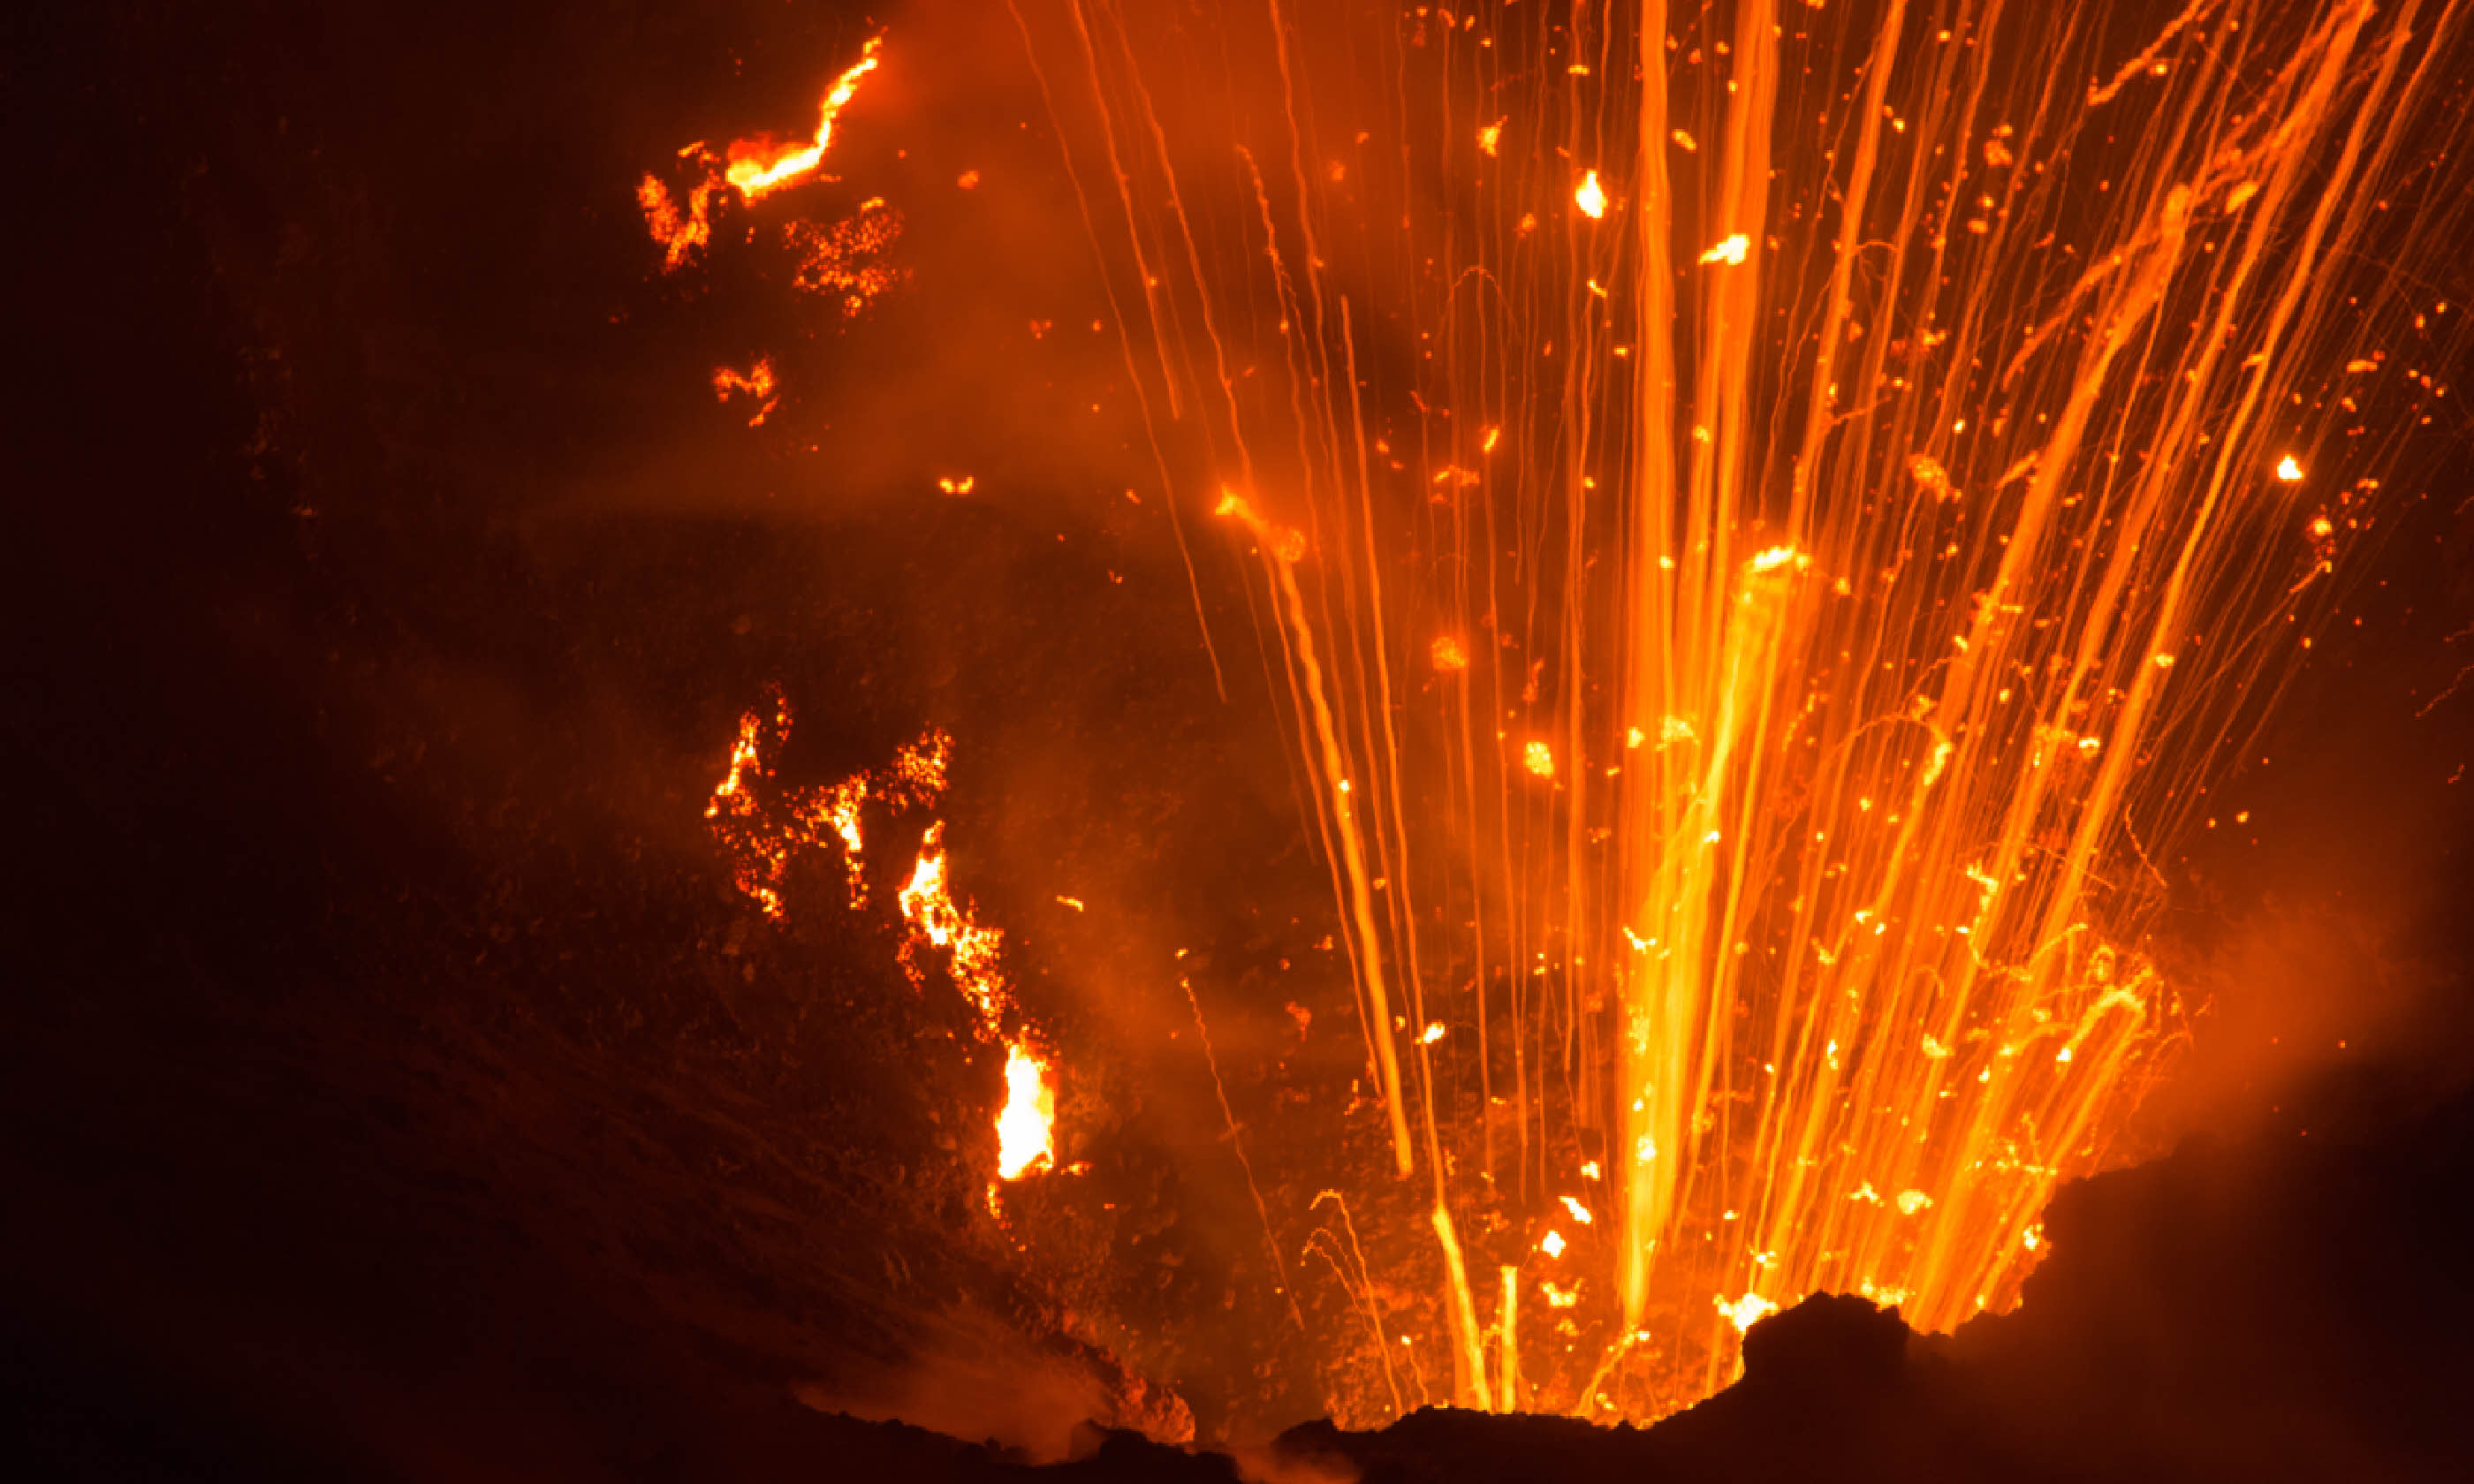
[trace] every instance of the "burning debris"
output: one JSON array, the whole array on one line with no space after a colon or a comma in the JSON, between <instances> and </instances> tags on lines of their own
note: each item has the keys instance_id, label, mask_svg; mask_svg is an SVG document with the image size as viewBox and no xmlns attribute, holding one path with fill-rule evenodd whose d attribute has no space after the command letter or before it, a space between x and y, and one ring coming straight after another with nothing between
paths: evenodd
<instances>
[{"instance_id":1,"label":"burning debris","mask_svg":"<svg viewBox=\"0 0 2474 1484\"><path fill-rule=\"evenodd\" d=\"M864 42L860 59L838 76L820 103L818 123L812 137L783 144L764 135L736 142L729 147L724 177L749 203L795 183L816 170L831 145L837 120L857 92L863 78L879 67L884 37L881 33Z\"/></svg>"}]
</instances>

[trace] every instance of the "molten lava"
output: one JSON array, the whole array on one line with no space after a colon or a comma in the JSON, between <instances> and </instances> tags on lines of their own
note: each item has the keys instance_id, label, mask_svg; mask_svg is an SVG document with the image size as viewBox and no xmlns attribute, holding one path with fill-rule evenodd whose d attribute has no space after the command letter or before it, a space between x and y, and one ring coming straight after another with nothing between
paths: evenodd
<instances>
[{"instance_id":1,"label":"molten lava","mask_svg":"<svg viewBox=\"0 0 2474 1484\"><path fill-rule=\"evenodd\" d=\"M664 250L663 271L674 273L711 244L713 203L726 187L748 203L800 182L814 173L831 146L837 120L858 91L861 80L881 64L882 34L864 42L860 59L840 74L823 97L818 124L813 137L784 144L763 134L734 142L718 159L701 142L682 148L678 156L697 167L700 176L686 190L684 203L668 184L648 172L640 182L637 199L651 239ZM811 272L829 275L832 270L818 265L879 252L898 228L898 219L861 225L862 216L835 228L825 243L810 246Z\"/></svg>"},{"instance_id":2,"label":"molten lava","mask_svg":"<svg viewBox=\"0 0 2474 1484\"><path fill-rule=\"evenodd\" d=\"M790 873L804 854L828 851L838 854L846 882L848 910L863 911L869 902L863 809L872 799L890 816L931 807L946 790L952 745L945 733L933 730L897 751L891 764L826 785L783 787L770 764L789 736L793 712L778 689L767 709L743 715L725 774L715 787L705 812L710 828L734 860L734 882L770 920L783 920ZM1007 1182L1053 1164L1054 1068L1024 1019L1002 964L1003 931L982 923L949 889L943 820L932 820L924 828L910 878L897 894L901 918L910 929L897 947L897 961L914 988L925 990L936 966L973 1010L973 1032L982 1042L1006 1046L1006 1098L994 1120L999 1143L998 1175Z\"/></svg>"},{"instance_id":3,"label":"molten lava","mask_svg":"<svg viewBox=\"0 0 2474 1484\"><path fill-rule=\"evenodd\" d=\"M1033 1168L1053 1164L1054 1090L1047 1063L1020 1041L1008 1045L1006 1071L1007 1098L996 1120L1000 1145L998 1172L1003 1180L1016 1180Z\"/></svg>"},{"instance_id":4,"label":"molten lava","mask_svg":"<svg viewBox=\"0 0 2474 1484\"><path fill-rule=\"evenodd\" d=\"M831 145L836 121L857 92L861 80L880 65L883 37L881 34L864 43L861 57L837 79L820 103L818 123L813 135L803 142L781 144L763 136L735 142L729 149L725 179L751 203L795 182L816 169Z\"/></svg>"}]
</instances>

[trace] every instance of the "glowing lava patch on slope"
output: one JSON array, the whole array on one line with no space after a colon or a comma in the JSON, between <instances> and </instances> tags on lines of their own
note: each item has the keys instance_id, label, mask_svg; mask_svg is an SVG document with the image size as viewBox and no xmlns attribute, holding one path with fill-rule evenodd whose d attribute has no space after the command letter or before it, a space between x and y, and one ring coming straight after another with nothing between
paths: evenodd
<instances>
[{"instance_id":1,"label":"glowing lava patch on slope","mask_svg":"<svg viewBox=\"0 0 2474 1484\"><path fill-rule=\"evenodd\" d=\"M952 740L935 729L896 752L892 764L826 785L777 787L773 762L792 730L792 711L777 689L767 709L751 709L742 717L727 770L714 789L705 811L709 828L733 860L735 885L771 920L784 921L790 867L803 850L833 850L842 861L850 911L868 907L863 807L872 798L893 816L933 805L946 788ZM949 890L943 820L932 820L924 829L910 879L896 897L907 931L897 950L898 963L914 988L925 990L931 963L940 958L947 977L973 1008L973 1033L982 1043L1007 1047L1006 1100L996 1118L1000 1177L1008 1182L1054 1163L1055 1070L1022 1015L1002 962L1003 931L978 922L970 903Z\"/></svg>"},{"instance_id":2,"label":"glowing lava patch on slope","mask_svg":"<svg viewBox=\"0 0 2474 1484\"><path fill-rule=\"evenodd\" d=\"M882 63L883 34L865 42L859 60L839 75L821 100L818 125L813 136L784 143L764 133L733 142L718 159L701 142L681 148L679 157L698 163L703 175L680 196L655 175L646 174L639 184L638 199L651 239L665 251L664 272L674 272L711 243L711 206L721 190L729 188L749 203L795 184L814 174L831 147L837 120L857 93L861 80Z\"/></svg>"}]
</instances>

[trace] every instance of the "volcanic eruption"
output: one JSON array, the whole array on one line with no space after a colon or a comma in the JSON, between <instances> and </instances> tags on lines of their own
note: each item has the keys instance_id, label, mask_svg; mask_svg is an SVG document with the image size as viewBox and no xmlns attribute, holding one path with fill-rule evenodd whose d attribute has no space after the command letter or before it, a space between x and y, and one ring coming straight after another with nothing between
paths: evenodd
<instances>
[{"instance_id":1,"label":"volcanic eruption","mask_svg":"<svg viewBox=\"0 0 2474 1484\"><path fill-rule=\"evenodd\" d=\"M1113 308L1142 471L1191 534L1243 552L1246 622L1195 612L1218 665L1258 651L1334 922L1364 1054L1337 1126L1350 1169L1301 1209L1257 1205L1268 1248L1324 1259L1274 1287L1311 1340L1334 1415L1372 1421L1424 1401L1650 1421L1725 1385L1749 1324L1813 1292L1856 1292L1932 1330L2014 1304L2056 1185L2120 1159L2143 1093L2171 1072L2192 1011L2149 951L2172 859L2242 766L2301 649L2325 626L2349 551L2382 522L2383 473L2449 393L2430 372L2462 317L2444 298L2350 266L2444 253L2461 224L2413 120L2441 87L2457 10L2195 6L2142 25L2072 8L1740 5L1724 13L1617 7L1220 8L1172 19L1073 2L1011 8ZM986 1018L992 952L967 924L926 929ZM907 64L898 36L873 37L827 96L812 169L863 73ZM858 779L787 813L766 860L865 794ZM1007 1127L1051 1067L1010 1049ZM1230 1116L1257 1161L1285 1161L1290 1130ZM676 263L678 213L648 182L648 225ZM943 870L932 826L917 869ZM859 883L856 823L838 837Z\"/></svg>"},{"instance_id":2,"label":"volcanic eruption","mask_svg":"<svg viewBox=\"0 0 2474 1484\"><path fill-rule=\"evenodd\" d=\"M198 434L264 500L265 551L194 584L215 623L178 623L150 567L37 606L104 612L104 638L55 664L70 725L34 753L75 883L151 870L114 900L169 904L26 1038L25 1123L96 1129L25 1185L75 1212L90 1167L186 1193L60 1229L22 1272L65 1271L62 1331L122 1310L131 1351L224 1383L214 1334L247 1331L280 1419L418 1416L419 1386L353 1404L324 1353L400 1355L466 1332L521 1357L439 1395L668 1399L671 1463L718 1435L965 1476L1071 1452L1095 1475L1222 1466L1142 1445L1250 1445L1303 1423L1262 1470L1789 1469L1797 1416L1872 1460L2065 1456L2032 1401L2138 1410L2092 1354L2168 1354L2178 1304L2234 1336L2257 1305L2183 1246L2268 1211L2361 1278L2441 1179L2410 1157L2309 1155L2237 1180L2174 1139L2324 1103L2261 1089L2277 1035L2316 1068L2367 1022L2343 973L2279 980L2233 857L2346 711L2448 722L2464 687L2468 137L2464 1L1479 0L1471 4L923 0L607 25L546 6L537 45L486 47L509 75L576 47L570 83L453 100L453 128L343 130L370 108L301 82L211 167L163 145L161 195L202 223L196 337L231 337L243 427ZM2339 879L2326 818L2284 835L2278 880ZM158 1232L196 1231L196 1274L125 1289ZM369 1269L403 1271L404 1319L351 1325ZM184 69L132 26L131 96ZM2354 1457L2303 1424L2260 1456ZM137 631L187 649L116 680ZM2415 1149L2460 1138L2462 1119L2413 1110Z\"/></svg>"}]
</instances>

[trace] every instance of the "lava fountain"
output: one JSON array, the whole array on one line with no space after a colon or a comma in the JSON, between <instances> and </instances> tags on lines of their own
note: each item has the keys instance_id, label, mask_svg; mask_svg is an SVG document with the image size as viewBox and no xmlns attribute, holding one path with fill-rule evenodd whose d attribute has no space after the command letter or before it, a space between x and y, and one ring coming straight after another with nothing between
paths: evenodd
<instances>
[{"instance_id":1,"label":"lava fountain","mask_svg":"<svg viewBox=\"0 0 2474 1484\"><path fill-rule=\"evenodd\" d=\"M1346 1272L1370 1338L1328 1372L1344 1413L1381 1416L1399 1328L1424 1327L1457 1404L1655 1418L1725 1384L1750 1321L1816 1290L1861 1292L1932 1329L2014 1303L2055 1183L2104 1162L2183 1035L2184 1010L2143 950L2166 883L2156 865L2195 828L2325 606L2342 541L2370 525L2383 461L2446 393L2413 363L2457 309L2359 267L2443 251L2459 209L2403 127L2441 87L2462 7L2195 3L2175 13L1987 3L1302 7L1269 0L1172 18L1087 0L1014 0L1111 295L1162 480L1250 554L1255 614L1351 969L1384 1169L1316 1212L1415 1199ZM1366 1298L1380 1269L1428 1295L1378 1321Z\"/></svg>"},{"instance_id":2,"label":"lava fountain","mask_svg":"<svg viewBox=\"0 0 2474 1484\"><path fill-rule=\"evenodd\" d=\"M1151 473L1176 509L1216 515L1293 758L1365 1044L1350 1125L1355 1180L1285 1209L1255 1193L1288 1317L1310 1334L1334 1413L1363 1423L1422 1400L1647 1420L1725 1385L1750 1323L1814 1291L1859 1292L1938 1330L2015 1302L2056 1183L2121 1157L2142 1092L2170 1071L2188 1016L2148 953L2167 876L2336 599L2343 559L2386 515L2381 476L2449 395L2429 371L2461 318L2400 269L2448 251L2464 210L2444 162L2464 123L2446 64L2465 24L2458 0L2298 6L2199 0L2177 12L1981 0L1306 7L1262 0L1171 12L1088 0L1010 0L1113 310ZM754 787L788 710L751 713L709 813L750 898L778 916L787 850L840 850L863 910L861 806L927 807L951 747L935 734L877 774L805 792ZM953 899L934 826L900 901L914 983L933 950L1007 1056L1002 1180L1048 1161L1056 1066L1006 992L996 935ZM813 149L704 152L686 206L651 176L640 199L669 268L704 248L710 197L814 169L883 37L833 84Z\"/></svg>"}]
</instances>

